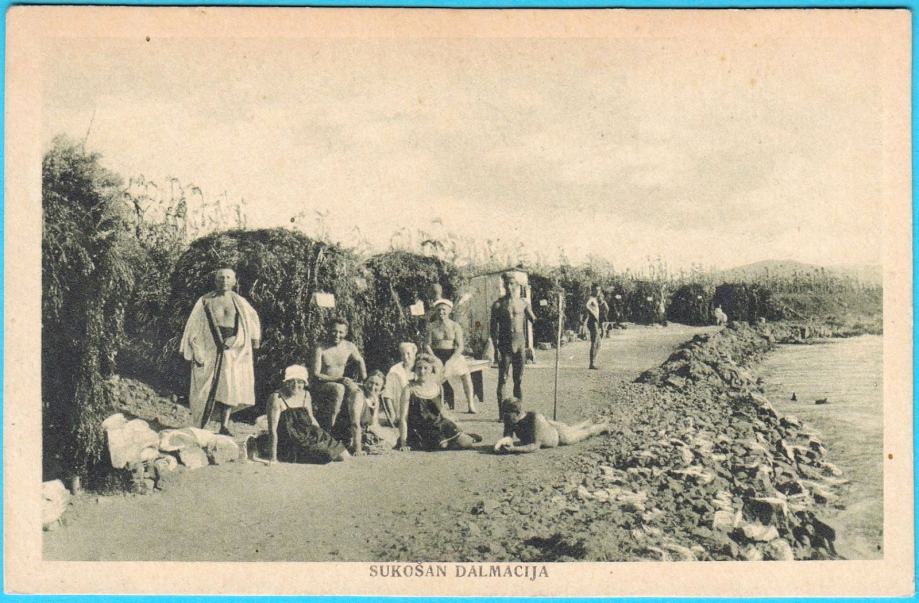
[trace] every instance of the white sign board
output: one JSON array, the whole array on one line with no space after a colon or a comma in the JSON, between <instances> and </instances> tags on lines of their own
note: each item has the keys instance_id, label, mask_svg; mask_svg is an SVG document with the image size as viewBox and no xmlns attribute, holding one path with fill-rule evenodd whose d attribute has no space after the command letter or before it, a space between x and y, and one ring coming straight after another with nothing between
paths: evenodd
<instances>
[{"instance_id":1,"label":"white sign board","mask_svg":"<svg viewBox=\"0 0 919 603\"><path fill-rule=\"evenodd\" d=\"M421 316L425 315L424 301L419 301L409 306L409 309L412 316Z\"/></svg>"},{"instance_id":2,"label":"white sign board","mask_svg":"<svg viewBox=\"0 0 919 603\"><path fill-rule=\"evenodd\" d=\"M335 308L335 299L334 294L328 293L322 293L318 292L314 294L314 298L316 305L322 308Z\"/></svg>"}]
</instances>

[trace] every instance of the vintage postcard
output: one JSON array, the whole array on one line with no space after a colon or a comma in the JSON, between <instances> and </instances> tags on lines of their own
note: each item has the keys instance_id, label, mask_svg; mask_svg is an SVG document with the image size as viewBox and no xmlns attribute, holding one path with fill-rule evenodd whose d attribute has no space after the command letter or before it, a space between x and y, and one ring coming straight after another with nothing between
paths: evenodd
<instances>
[{"instance_id":1,"label":"vintage postcard","mask_svg":"<svg viewBox=\"0 0 919 603\"><path fill-rule=\"evenodd\" d=\"M553 596L893 596L914 593L910 13L906 10L516 10L66 7L16 7L8 11L5 194L4 569L9 593L76 593Z\"/></svg>"}]
</instances>

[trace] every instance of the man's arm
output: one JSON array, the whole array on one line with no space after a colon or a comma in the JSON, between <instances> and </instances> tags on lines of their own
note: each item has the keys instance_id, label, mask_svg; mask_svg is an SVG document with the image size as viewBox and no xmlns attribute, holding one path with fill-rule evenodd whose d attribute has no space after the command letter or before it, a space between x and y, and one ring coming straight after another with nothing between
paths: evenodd
<instances>
[{"instance_id":1,"label":"man's arm","mask_svg":"<svg viewBox=\"0 0 919 603\"><path fill-rule=\"evenodd\" d=\"M500 302L496 302L492 305L490 317L490 326L489 330L493 345L498 348L498 335L499 331L498 324L498 314L500 310Z\"/></svg>"},{"instance_id":2,"label":"man's arm","mask_svg":"<svg viewBox=\"0 0 919 603\"><path fill-rule=\"evenodd\" d=\"M367 377L367 370L365 362L356 345L352 343L351 346L351 358L358 364L360 381L363 382Z\"/></svg>"},{"instance_id":3,"label":"man's arm","mask_svg":"<svg viewBox=\"0 0 919 603\"><path fill-rule=\"evenodd\" d=\"M527 299L526 302L525 315L528 320L535 323L536 319L535 315L532 309L531 304L529 299Z\"/></svg>"}]
</instances>

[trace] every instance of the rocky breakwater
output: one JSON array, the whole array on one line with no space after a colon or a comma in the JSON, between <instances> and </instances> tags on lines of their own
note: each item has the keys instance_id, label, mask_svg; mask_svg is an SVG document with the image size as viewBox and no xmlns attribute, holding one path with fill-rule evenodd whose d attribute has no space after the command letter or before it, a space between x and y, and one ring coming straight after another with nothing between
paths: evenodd
<instances>
[{"instance_id":1,"label":"rocky breakwater","mask_svg":"<svg viewBox=\"0 0 919 603\"><path fill-rule=\"evenodd\" d=\"M599 469L598 479L614 483L612 493L607 486L607 497L620 488L635 492L657 493L664 516L668 507L683 518L682 526L671 526L673 534L689 536L689 546L665 542L663 546L648 543L647 548L662 558L675 556L681 559L697 557L702 550L714 557L754 560L835 559L835 530L819 518L821 506L835 502L834 487L843 483L839 469L825 460L826 450L818 435L793 416L779 416L766 397L750 367L773 347L775 339L771 326L750 327L736 323L716 334L696 337L676 350L660 367L643 373L638 381L653 384L666 391L680 417L678 426L665 426L648 432L646 441L633 453ZM667 526L660 526L661 535L668 532ZM597 496L586 486L587 495Z\"/></svg>"}]
</instances>

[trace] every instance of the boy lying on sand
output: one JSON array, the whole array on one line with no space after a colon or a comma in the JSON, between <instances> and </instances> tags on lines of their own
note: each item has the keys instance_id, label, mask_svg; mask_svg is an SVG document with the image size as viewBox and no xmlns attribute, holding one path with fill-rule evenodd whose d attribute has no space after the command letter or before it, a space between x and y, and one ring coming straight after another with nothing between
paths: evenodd
<instances>
[{"instance_id":1,"label":"boy lying on sand","mask_svg":"<svg viewBox=\"0 0 919 603\"><path fill-rule=\"evenodd\" d=\"M543 415L533 411L523 412L521 402L515 398L506 398L501 404L502 417L504 422L504 436L495 445L495 453L525 453L534 452L542 448L550 448L577 443L592 436L610 431L608 422L595 424L588 420L570 426L560 422L549 420ZM518 445L513 443L514 434L519 439Z\"/></svg>"}]
</instances>

